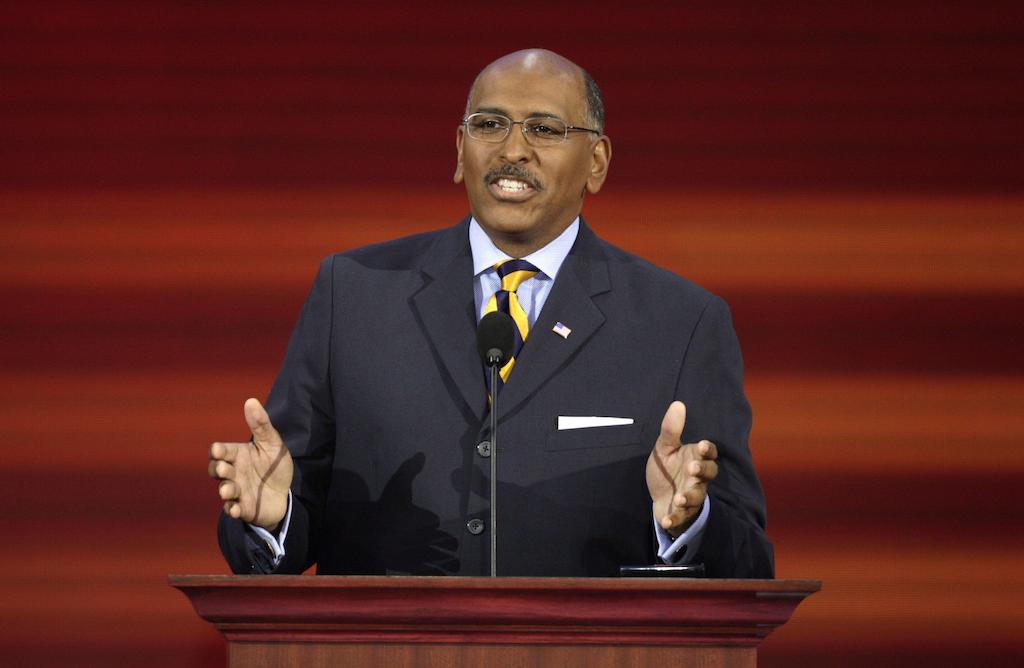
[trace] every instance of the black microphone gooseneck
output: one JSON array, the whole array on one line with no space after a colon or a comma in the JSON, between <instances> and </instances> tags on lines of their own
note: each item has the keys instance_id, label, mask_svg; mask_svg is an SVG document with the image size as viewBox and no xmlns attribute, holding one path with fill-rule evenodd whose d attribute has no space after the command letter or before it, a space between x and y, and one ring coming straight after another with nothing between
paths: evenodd
<instances>
[{"instance_id":1,"label":"black microphone gooseneck","mask_svg":"<svg viewBox=\"0 0 1024 668\"><path fill-rule=\"evenodd\" d=\"M509 315L498 310L487 314L481 319L478 329L477 343L479 353L490 374L490 527L490 573L493 578L497 575L496 561L497 545L496 539L497 509L497 399L500 380L499 371L511 357L514 345L513 321Z\"/></svg>"}]
</instances>

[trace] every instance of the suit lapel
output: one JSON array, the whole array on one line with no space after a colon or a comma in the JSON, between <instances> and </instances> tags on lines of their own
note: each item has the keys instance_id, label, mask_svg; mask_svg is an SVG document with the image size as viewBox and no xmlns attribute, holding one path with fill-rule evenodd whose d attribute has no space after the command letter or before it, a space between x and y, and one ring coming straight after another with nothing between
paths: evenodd
<instances>
[{"instance_id":1,"label":"suit lapel","mask_svg":"<svg viewBox=\"0 0 1024 668\"><path fill-rule=\"evenodd\" d=\"M467 225L464 221L441 237L424 262L422 268L429 281L412 299L427 336L449 376L472 412L482 419L486 406L486 393L481 362L475 347L476 321L474 311L472 258L469 250Z\"/></svg>"},{"instance_id":2,"label":"suit lapel","mask_svg":"<svg viewBox=\"0 0 1024 668\"><path fill-rule=\"evenodd\" d=\"M499 394L498 406L499 418L505 416L537 391L554 373L558 372L597 331L605 321L605 316L593 301L593 296L610 290L611 286L606 259L593 232L581 222L580 231L573 249L563 263L551 292L519 356L508 382ZM571 328L571 334L565 338L552 331L558 321Z\"/></svg>"}]
</instances>

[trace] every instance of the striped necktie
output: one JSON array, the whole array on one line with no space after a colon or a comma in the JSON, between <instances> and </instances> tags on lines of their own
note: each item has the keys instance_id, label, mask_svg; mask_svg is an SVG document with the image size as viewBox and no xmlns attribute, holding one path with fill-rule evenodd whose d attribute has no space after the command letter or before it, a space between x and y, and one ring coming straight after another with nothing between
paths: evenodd
<instances>
[{"instance_id":1,"label":"striped necktie","mask_svg":"<svg viewBox=\"0 0 1024 668\"><path fill-rule=\"evenodd\" d=\"M519 353L528 335L529 325L526 313L518 301L516 291L523 282L535 276L540 271L534 266L523 259L512 259L499 262L494 267L501 280L501 288L489 300L484 310L484 315L498 310L509 315L514 323L514 340L513 355L500 370L501 383L507 381Z\"/></svg>"}]
</instances>

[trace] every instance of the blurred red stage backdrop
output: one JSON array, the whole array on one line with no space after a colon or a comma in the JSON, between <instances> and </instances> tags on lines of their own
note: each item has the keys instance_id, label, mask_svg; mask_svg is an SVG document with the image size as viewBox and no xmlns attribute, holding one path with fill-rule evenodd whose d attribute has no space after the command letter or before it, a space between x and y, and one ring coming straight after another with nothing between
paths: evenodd
<instances>
[{"instance_id":1,"label":"blurred red stage backdrop","mask_svg":"<svg viewBox=\"0 0 1024 668\"><path fill-rule=\"evenodd\" d=\"M265 396L319 257L329 252L453 223L467 211L461 188L452 185L454 135L469 84L482 64L525 45L550 47L585 65L604 88L615 154L606 191L588 200L585 213L600 235L711 288L730 301L745 354L755 426L751 444L767 493L779 577L821 577L825 584L762 649L762 666L1018 665L1022 619L1022 506L1016 486L1024 472L1024 196L1024 35L1020 2L762 3L431 4L345 3L6 3L0 11L0 415L6 548L1 553L0 664L9 665L217 666L223 661L223 643L164 581L167 572L225 573L215 542L216 495L204 471L210 441L246 437L240 406L247 395Z\"/></svg>"}]
</instances>

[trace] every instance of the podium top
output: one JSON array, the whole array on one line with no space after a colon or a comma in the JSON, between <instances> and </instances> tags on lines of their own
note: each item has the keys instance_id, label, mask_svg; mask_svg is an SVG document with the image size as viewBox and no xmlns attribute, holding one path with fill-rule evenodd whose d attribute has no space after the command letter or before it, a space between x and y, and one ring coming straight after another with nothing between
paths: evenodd
<instances>
[{"instance_id":1,"label":"podium top","mask_svg":"<svg viewBox=\"0 0 1024 668\"><path fill-rule=\"evenodd\" d=\"M711 591L801 593L806 596L820 590L822 581L810 579L726 579L659 577L601 578L507 577L413 576L272 575L226 575L172 574L167 578L170 585L179 589L202 587L217 588L336 588L351 589L360 588L477 590L481 589L504 590L559 589L582 590L619 590L642 591L665 588L698 591Z\"/></svg>"},{"instance_id":2,"label":"podium top","mask_svg":"<svg viewBox=\"0 0 1024 668\"><path fill-rule=\"evenodd\" d=\"M168 582L188 596L198 614L218 628L229 640L253 640L347 642L396 642L414 639L418 642L508 642L598 644L651 644L677 645L711 642L753 647L790 617L802 599L821 589L819 580L773 580L646 578L517 578L397 576L265 576L171 575Z\"/></svg>"}]
</instances>

